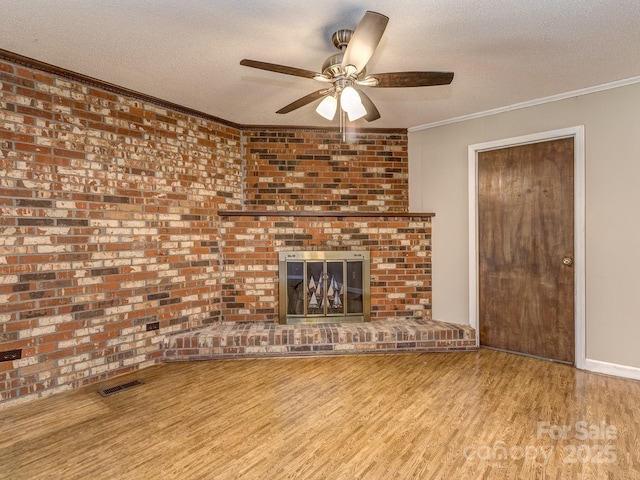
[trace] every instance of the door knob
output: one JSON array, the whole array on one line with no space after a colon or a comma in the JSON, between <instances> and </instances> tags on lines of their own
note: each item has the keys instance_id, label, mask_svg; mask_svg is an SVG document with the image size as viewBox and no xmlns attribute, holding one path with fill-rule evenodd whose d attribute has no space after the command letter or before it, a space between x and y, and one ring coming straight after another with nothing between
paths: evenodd
<instances>
[{"instance_id":1,"label":"door knob","mask_svg":"<svg viewBox=\"0 0 640 480\"><path fill-rule=\"evenodd\" d=\"M573 259L570 257L564 257L562 263L567 266L571 266L573 263Z\"/></svg>"}]
</instances>

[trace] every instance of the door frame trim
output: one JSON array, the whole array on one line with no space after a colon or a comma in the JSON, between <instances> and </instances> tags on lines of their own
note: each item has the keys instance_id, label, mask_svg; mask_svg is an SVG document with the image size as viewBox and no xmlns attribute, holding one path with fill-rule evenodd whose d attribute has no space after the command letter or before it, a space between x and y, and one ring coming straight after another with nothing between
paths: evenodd
<instances>
[{"instance_id":1,"label":"door frame trim","mask_svg":"<svg viewBox=\"0 0 640 480\"><path fill-rule=\"evenodd\" d=\"M478 215L478 153L486 151L565 138L574 138L574 274L575 366L580 369L586 369L586 270L585 266L586 250L585 200L586 196L584 125L572 127L469 145L468 149L469 201L469 323L476 331L476 345L479 346L479 282Z\"/></svg>"}]
</instances>

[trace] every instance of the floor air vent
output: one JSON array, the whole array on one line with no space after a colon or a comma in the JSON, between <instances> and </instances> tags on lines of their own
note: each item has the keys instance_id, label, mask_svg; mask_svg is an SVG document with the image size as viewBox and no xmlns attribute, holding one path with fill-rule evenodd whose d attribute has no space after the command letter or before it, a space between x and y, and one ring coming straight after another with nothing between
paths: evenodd
<instances>
[{"instance_id":1,"label":"floor air vent","mask_svg":"<svg viewBox=\"0 0 640 480\"><path fill-rule=\"evenodd\" d=\"M143 382L139 380L134 380L134 381L123 384L108 388L103 389L99 389L98 392L101 396L106 397L114 394L134 387L143 384Z\"/></svg>"}]
</instances>

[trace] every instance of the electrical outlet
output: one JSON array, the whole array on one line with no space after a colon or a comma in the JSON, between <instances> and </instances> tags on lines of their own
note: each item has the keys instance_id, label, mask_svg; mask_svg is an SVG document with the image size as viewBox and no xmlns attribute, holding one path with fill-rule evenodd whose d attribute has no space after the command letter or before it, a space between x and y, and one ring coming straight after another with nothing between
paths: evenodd
<instances>
[{"instance_id":1,"label":"electrical outlet","mask_svg":"<svg viewBox=\"0 0 640 480\"><path fill-rule=\"evenodd\" d=\"M11 361L16 360L21 358L22 349L17 349L16 350L12 350L0 352L0 362Z\"/></svg>"},{"instance_id":2,"label":"electrical outlet","mask_svg":"<svg viewBox=\"0 0 640 480\"><path fill-rule=\"evenodd\" d=\"M146 324L146 331L150 331L159 330L159 322L154 322Z\"/></svg>"}]
</instances>

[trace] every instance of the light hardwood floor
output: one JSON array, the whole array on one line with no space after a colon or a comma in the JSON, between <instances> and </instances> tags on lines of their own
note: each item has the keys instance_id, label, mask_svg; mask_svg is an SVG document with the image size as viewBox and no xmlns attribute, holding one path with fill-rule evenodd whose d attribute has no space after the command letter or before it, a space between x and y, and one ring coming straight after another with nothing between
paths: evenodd
<instances>
[{"instance_id":1,"label":"light hardwood floor","mask_svg":"<svg viewBox=\"0 0 640 480\"><path fill-rule=\"evenodd\" d=\"M404 479L640 479L640 382L587 373L565 365L483 349L477 352L253 359L163 364L92 387L0 410L0 479ZM145 384L103 399L95 390L124 382L140 378Z\"/></svg>"}]
</instances>

